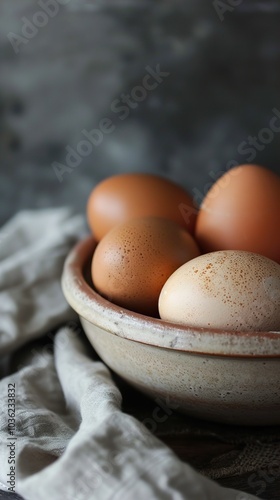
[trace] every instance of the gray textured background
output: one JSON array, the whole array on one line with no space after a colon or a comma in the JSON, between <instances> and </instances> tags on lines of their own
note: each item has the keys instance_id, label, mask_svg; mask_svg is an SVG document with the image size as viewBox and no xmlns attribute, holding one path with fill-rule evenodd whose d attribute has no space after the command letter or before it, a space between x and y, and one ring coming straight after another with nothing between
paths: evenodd
<instances>
[{"instance_id":1,"label":"gray textured background","mask_svg":"<svg viewBox=\"0 0 280 500\"><path fill-rule=\"evenodd\" d=\"M15 54L8 38L9 33L22 34L23 16L31 20L40 9L38 0L0 0L0 224L21 208L55 206L69 204L79 211L83 210L90 190L97 181L116 172L139 171L158 172L183 184L199 199L213 181L213 172L224 171L229 161L246 162L246 155L237 153L239 144L268 125L274 107L280 108L280 2L268 0L264 2L242 0L239 6L224 13L224 21L220 20L211 0L164 1L128 0L116 1L68 0L55 17L49 20L28 43L19 45L19 54ZM75 149L82 137L81 130L96 128L100 118L113 116L116 127L71 174L64 174L63 182L59 182L52 167L54 161L65 163L67 144ZM121 121L117 115L112 116L111 103L124 91L130 92L145 77L147 64L154 67L158 64L171 74L134 109L126 120ZM279 172L279 134L257 154L255 160Z\"/></svg>"}]
</instances>

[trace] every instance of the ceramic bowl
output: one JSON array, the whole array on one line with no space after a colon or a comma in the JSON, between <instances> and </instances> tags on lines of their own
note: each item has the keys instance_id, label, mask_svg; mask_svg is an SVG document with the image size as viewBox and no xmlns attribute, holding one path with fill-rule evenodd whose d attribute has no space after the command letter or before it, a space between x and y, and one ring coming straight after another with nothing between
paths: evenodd
<instances>
[{"instance_id":1,"label":"ceramic bowl","mask_svg":"<svg viewBox=\"0 0 280 500\"><path fill-rule=\"evenodd\" d=\"M67 301L79 315L86 334L93 347L106 364L130 384L154 399L161 398L172 408L195 417L223 423L254 426L280 424L280 332L237 332L189 327L169 323L162 320L138 314L114 305L93 290L90 278L90 263L96 244L94 239L90 238L81 242L72 250L65 263L62 279L62 288Z\"/></svg>"}]
</instances>

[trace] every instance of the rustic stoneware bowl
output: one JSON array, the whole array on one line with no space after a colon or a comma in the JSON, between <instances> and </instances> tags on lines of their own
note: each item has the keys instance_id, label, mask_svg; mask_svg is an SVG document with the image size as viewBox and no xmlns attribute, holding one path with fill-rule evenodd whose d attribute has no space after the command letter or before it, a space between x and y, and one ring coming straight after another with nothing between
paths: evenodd
<instances>
[{"instance_id":1,"label":"rustic stoneware bowl","mask_svg":"<svg viewBox=\"0 0 280 500\"><path fill-rule=\"evenodd\" d=\"M153 398L162 397L179 411L200 418L225 423L243 425L273 425L280 424L280 332L235 332L185 327L135 313L121 308L104 299L92 289L90 278L90 263L96 244L93 239L89 238L81 242L72 250L65 263L62 279L62 286L67 301L79 315L87 336L95 350L109 367L132 385Z\"/></svg>"}]
</instances>

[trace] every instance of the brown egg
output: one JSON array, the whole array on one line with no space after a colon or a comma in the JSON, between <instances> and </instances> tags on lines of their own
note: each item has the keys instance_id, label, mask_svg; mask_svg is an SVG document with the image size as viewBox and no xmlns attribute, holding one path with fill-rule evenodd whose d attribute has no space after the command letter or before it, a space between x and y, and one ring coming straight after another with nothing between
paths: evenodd
<instances>
[{"instance_id":1,"label":"brown egg","mask_svg":"<svg viewBox=\"0 0 280 500\"><path fill-rule=\"evenodd\" d=\"M245 250L263 255L280 263L280 232L279 228L280 208L280 177L274 173L258 165L241 165L229 171L215 183L207 194L203 202L198 216L195 235L201 249L205 252L220 250Z\"/></svg>"},{"instance_id":2,"label":"brown egg","mask_svg":"<svg viewBox=\"0 0 280 500\"><path fill-rule=\"evenodd\" d=\"M166 219L151 217L131 219L113 228L100 242L95 251L92 262L92 278L96 290L107 299L120 306L147 315L158 316L158 300L161 289L168 278L174 271L184 263L200 254L198 247L191 235L175 223Z\"/></svg>"},{"instance_id":3,"label":"brown egg","mask_svg":"<svg viewBox=\"0 0 280 500\"><path fill-rule=\"evenodd\" d=\"M166 218L176 222L193 234L196 219L197 209L188 193L181 187L170 181L159 176L141 173L117 175L106 179L95 187L89 198L87 206L87 215L88 223L95 237L98 241L111 229L117 224L135 217L153 216Z\"/></svg>"}]
</instances>

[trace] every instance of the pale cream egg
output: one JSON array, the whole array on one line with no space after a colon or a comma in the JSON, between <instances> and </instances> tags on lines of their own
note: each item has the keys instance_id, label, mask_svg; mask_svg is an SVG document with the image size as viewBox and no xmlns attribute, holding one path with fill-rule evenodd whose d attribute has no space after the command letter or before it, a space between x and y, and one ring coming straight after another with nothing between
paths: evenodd
<instances>
[{"instance_id":1,"label":"pale cream egg","mask_svg":"<svg viewBox=\"0 0 280 500\"><path fill-rule=\"evenodd\" d=\"M238 331L267 331L280 329L280 265L274 261L255 253L235 250L226 250L205 254L191 260L184 264L171 275L163 287L159 299L159 310L161 318L170 322L199 327Z\"/></svg>"}]
</instances>

